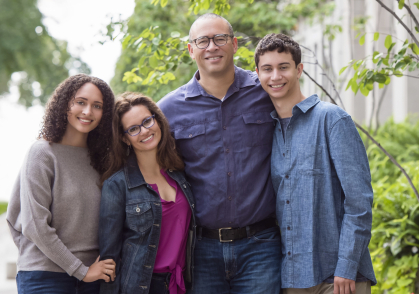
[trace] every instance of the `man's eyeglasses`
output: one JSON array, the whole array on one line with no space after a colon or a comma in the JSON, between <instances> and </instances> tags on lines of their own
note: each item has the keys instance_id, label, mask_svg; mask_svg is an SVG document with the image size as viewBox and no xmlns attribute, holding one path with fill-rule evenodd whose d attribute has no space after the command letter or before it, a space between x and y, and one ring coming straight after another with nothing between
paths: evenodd
<instances>
[{"instance_id":1,"label":"man's eyeglasses","mask_svg":"<svg viewBox=\"0 0 419 294\"><path fill-rule=\"evenodd\" d=\"M193 40L190 42L194 42L199 49L205 49L209 46L210 42L211 39L212 39L215 45L220 47L226 45L229 37L234 37L234 35L222 34L218 34L211 38L210 38L206 36L203 36Z\"/></svg>"},{"instance_id":2,"label":"man's eyeglasses","mask_svg":"<svg viewBox=\"0 0 419 294\"><path fill-rule=\"evenodd\" d=\"M135 136L141 133L141 127L143 127L147 129L151 128L155 123L155 118L154 120L155 115L152 115L152 116L145 118L142 122L142 124L138 125L131 126L128 130L124 132L131 136Z\"/></svg>"}]
</instances>

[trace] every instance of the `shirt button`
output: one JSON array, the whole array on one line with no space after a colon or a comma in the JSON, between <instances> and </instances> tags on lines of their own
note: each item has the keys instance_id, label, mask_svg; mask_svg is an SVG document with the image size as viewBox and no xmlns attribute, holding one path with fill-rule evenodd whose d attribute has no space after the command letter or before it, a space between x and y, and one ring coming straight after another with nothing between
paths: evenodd
<instances>
[{"instance_id":1,"label":"shirt button","mask_svg":"<svg viewBox=\"0 0 419 294\"><path fill-rule=\"evenodd\" d=\"M186 190L186 185L184 184L183 185L183 186Z\"/></svg>"},{"instance_id":2,"label":"shirt button","mask_svg":"<svg viewBox=\"0 0 419 294\"><path fill-rule=\"evenodd\" d=\"M136 209L137 214L138 213L142 210L138 207Z\"/></svg>"},{"instance_id":3,"label":"shirt button","mask_svg":"<svg viewBox=\"0 0 419 294\"><path fill-rule=\"evenodd\" d=\"M229 153L229 149L228 148L224 151L227 153Z\"/></svg>"},{"instance_id":4,"label":"shirt button","mask_svg":"<svg viewBox=\"0 0 419 294\"><path fill-rule=\"evenodd\" d=\"M290 225L289 227L288 225L287 230L291 230Z\"/></svg>"},{"instance_id":5,"label":"shirt button","mask_svg":"<svg viewBox=\"0 0 419 294\"><path fill-rule=\"evenodd\" d=\"M231 176L231 172L228 172L227 175L230 176Z\"/></svg>"},{"instance_id":6,"label":"shirt button","mask_svg":"<svg viewBox=\"0 0 419 294\"><path fill-rule=\"evenodd\" d=\"M290 256L291 254L290 250L287 254Z\"/></svg>"},{"instance_id":7,"label":"shirt button","mask_svg":"<svg viewBox=\"0 0 419 294\"><path fill-rule=\"evenodd\" d=\"M230 200L231 202L232 198L231 195L230 197L229 195L228 200Z\"/></svg>"},{"instance_id":8,"label":"shirt button","mask_svg":"<svg viewBox=\"0 0 419 294\"><path fill-rule=\"evenodd\" d=\"M288 179L289 177L289 175L286 175L285 178Z\"/></svg>"},{"instance_id":9,"label":"shirt button","mask_svg":"<svg viewBox=\"0 0 419 294\"><path fill-rule=\"evenodd\" d=\"M287 199L286 204L289 204L291 202L288 200Z\"/></svg>"},{"instance_id":10,"label":"shirt button","mask_svg":"<svg viewBox=\"0 0 419 294\"><path fill-rule=\"evenodd\" d=\"M191 134L189 134L189 138L190 138L194 135Z\"/></svg>"},{"instance_id":11,"label":"shirt button","mask_svg":"<svg viewBox=\"0 0 419 294\"><path fill-rule=\"evenodd\" d=\"M223 126L223 129L226 130L228 128L225 126Z\"/></svg>"},{"instance_id":12,"label":"shirt button","mask_svg":"<svg viewBox=\"0 0 419 294\"><path fill-rule=\"evenodd\" d=\"M171 169L169 169L169 172L173 172L173 170Z\"/></svg>"},{"instance_id":13,"label":"shirt button","mask_svg":"<svg viewBox=\"0 0 419 294\"><path fill-rule=\"evenodd\" d=\"M285 153L281 154L285 157Z\"/></svg>"}]
</instances>

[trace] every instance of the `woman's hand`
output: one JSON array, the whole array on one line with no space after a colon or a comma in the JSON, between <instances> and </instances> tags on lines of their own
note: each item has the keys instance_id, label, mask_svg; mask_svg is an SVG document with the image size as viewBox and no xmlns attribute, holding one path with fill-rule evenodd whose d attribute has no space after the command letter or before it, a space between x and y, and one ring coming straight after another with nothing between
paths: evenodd
<instances>
[{"instance_id":1,"label":"woman's hand","mask_svg":"<svg viewBox=\"0 0 419 294\"><path fill-rule=\"evenodd\" d=\"M110 259L99 261L100 256L99 256L94 263L90 266L86 275L83 280L85 282L93 282L97 280L102 279L106 282L114 281L116 276L115 271L115 266L116 266L115 262L111 259Z\"/></svg>"}]
</instances>

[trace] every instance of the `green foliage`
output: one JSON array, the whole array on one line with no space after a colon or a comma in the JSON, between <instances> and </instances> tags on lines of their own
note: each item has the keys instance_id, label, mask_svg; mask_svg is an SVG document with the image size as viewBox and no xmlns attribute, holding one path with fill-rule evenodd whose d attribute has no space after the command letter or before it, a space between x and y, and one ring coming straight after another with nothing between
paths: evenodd
<instances>
[{"instance_id":1,"label":"green foliage","mask_svg":"<svg viewBox=\"0 0 419 294\"><path fill-rule=\"evenodd\" d=\"M279 32L291 34L296 27L299 16L311 20L322 19L333 11L334 3L324 0L303 0L298 3L285 4L270 0L264 1L240 0L234 2L234 7L228 0L194 0L188 3L180 0L161 1L137 0L135 12L129 20L127 24L126 34L123 40L123 52L117 64L116 73L111 85L117 94L127 90L143 92L157 100L179 86L188 82L196 69L187 50L189 28L196 17L190 14L213 12L220 14L228 14L228 19L234 29L239 41L239 49L234 58L236 65L246 69L254 70L253 53L259 39L270 32ZM328 25L327 30L327 36L331 39L343 29L338 25ZM112 34L114 29L112 23L108 28L108 36L113 38ZM113 25L122 25L119 21Z\"/></svg>"},{"instance_id":2,"label":"green foliage","mask_svg":"<svg viewBox=\"0 0 419 294\"><path fill-rule=\"evenodd\" d=\"M67 43L56 40L49 35L46 29L41 22L42 16L36 5L37 0L0 0L0 95L9 91L8 83L11 77L14 72L25 72L21 76L18 86L20 91L20 103L29 107L37 98L43 105L57 85L69 75L69 69L74 69L78 72L90 73L86 64L71 56L67 51ZM34 82L38 82L40 85L41 93L36 93L32 86Z\"/></svg>"},{"instance_id":3,"label":"green foliage","mask_svg":"<svg viewBox=\"0 0 419 294\"><path fill-rule=\"evenodd\" d=\"M6 213L8 203L4 202L0 202L0 215L4 213L5 211Z\"/></svg>"},{"instance_id":4,"label":"green foliage","mask_svg":"<svg viewBox=\"0 0 419 294\"><path fill-rule=\"evenodd\" d=\"M116 26L121 26L124 33L122 53L117 63L114 77L110 83L116 95L126 91L134 91L141 92L157 100L176 88L185 83L192 77L196 67L191 66L192 62L187 50L187 42L180 39L188 35L190 25L195 17L187 16L189 3L178 0L169 1L165 7L151 4L149 0L137 0L135 9L133 14L126 23L115 22L108 26L108 35L111 39L115 37L114 31L120 31ZM165 53L169 53L174 62L166 59L170 56ZM174 75L177 80L172 80Z\"/></svg>"},{"instance_id":5,"label":"green foliage","mask_svg":"<svg viewBox=\"0 0 419 294\"><path fill-rule=\"evenodd\" d=\"M372 287L372 293L382 293L386 291L390 294L415 292L415 281L417 281L419 258L419 204L406 179L400 171L376 145L370 145L367 150L370 164L374 193L372 238L369 246L378 283L376 287ZM407 120L403 123L396 124L391 120L377 130L375 138L389 153L393 155L411 177L415 186L419 188L419 122L411 122ZM369 143L367 138L361 133L365 144Z\"/></svg>"},{"instance_id":6,"label":"green foliage","mask_svg":"<svg viewBox=\"0 0 419 294\"><path fill-rule=\"evenodd\" d=\"M375 51L372 56L367 56L360 60L352 60L349 65L341 69L341 73L348 68L353 68L353 76L348 82L346 90L350 88L356 94L359 90L364 96L368 96L369 92L373 90L373 84L377 83L379 88L383 88L391 82L390 76L403 77L406 71L411 72L419 69L419 48L417 44L406 39L399 50L394 49L396 44L391 35L387 35L384 41L384 46L387 51L383 52ZM357 37L362 34L359 40L361 47L365 42L365 25L368 18L359 20L357 27L356 25L354 30L359 31ZM379 42L379 32L374 32L373 42ZM404 9L405 1L399 0L399 9ZM368 67L366 61L372 59L373 63L373 68Z\"/></svg>"}]
</instances>

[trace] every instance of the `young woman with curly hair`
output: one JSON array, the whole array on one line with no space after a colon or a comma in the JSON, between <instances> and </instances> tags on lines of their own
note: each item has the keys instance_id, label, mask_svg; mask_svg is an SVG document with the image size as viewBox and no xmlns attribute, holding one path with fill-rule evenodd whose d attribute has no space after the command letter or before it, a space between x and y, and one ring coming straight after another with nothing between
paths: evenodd
<instances>
[{"instance_id":1,"label":"young woman with curly hair","mask_svg":"<svg viewBox=\"0 0 419 294\"><path fill-rule=\"evenodd\" d=\"M116 260L116 280L112 283L101 283L101 293L120 293L181 294L192 284L193 244L195 240L195 229L194 204L191 190L183 172L183 162L177 152L174 139L171 135L168 122L161 111L152 99L139 93L124 93L117 99L113 120L113 142L110 157L110 167L105 173L100 210L99 243L101 258Z\"/></svg>"},{"instance_id":2,"label":"young woman with curly hair","mask_svg":"<svg viewBox=\"0 0 419 294\"><path fill-rule=\"evenodd\" d=\"M47 104L43 123L37 141L31 146L20 172L8 208L7 219L15 243L19 250L17 284L19 293L43 294L48 293L60 294L87 293L98 293L100 284L97 280L102 279L108 282L114 279L115 264L113 260L99 261L98 233L99 210L101 193L100 188L100 177L108 167L108 153L112 139L111 125L114 102L114 96L109 86L102 80L82 74L78 74L67 79L58 86Z\"/></svg>"}]
</instances>

